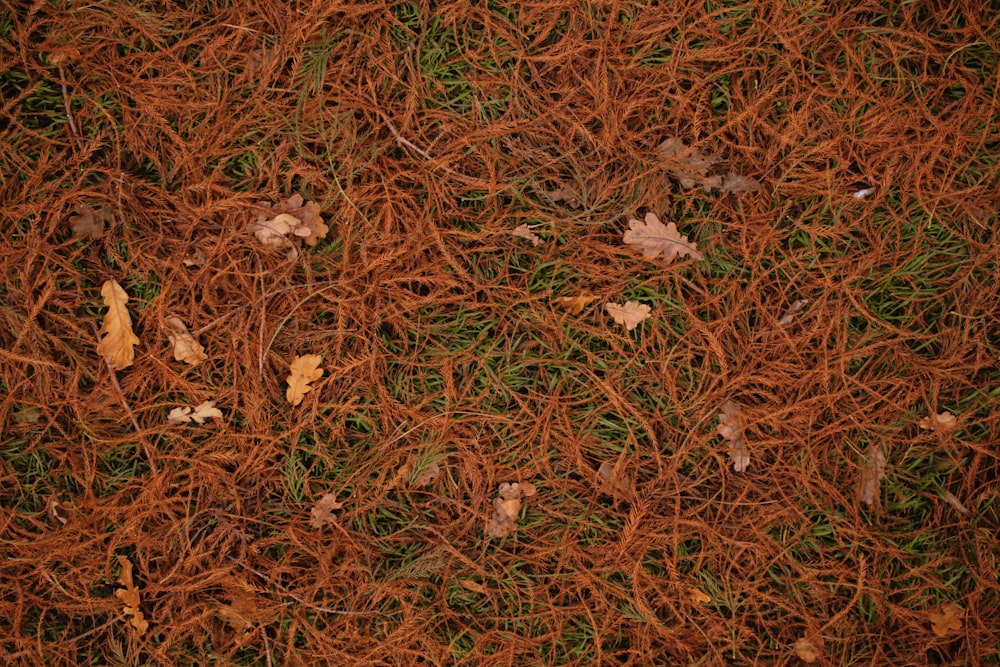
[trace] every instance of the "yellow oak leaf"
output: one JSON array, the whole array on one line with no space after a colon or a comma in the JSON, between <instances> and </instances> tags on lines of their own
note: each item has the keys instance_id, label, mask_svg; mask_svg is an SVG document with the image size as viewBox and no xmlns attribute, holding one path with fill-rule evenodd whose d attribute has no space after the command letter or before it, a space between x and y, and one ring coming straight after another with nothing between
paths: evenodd
<instances>
[{"instance_id":1,"label":"yellow oak leaf","mask_svg":"<svg viewBox=\"0 0 1000 667\"><path fill-rule=\"evenodd\" d=\"M296 356L290 365L290 374L287 379L288 387L286 391L286 398L291 405L296 406L301 403L306 393L312 390L310 383L322 377L324 370L318 366L322 359L321 355L312 354L310 355Z\"/></svg>"},{"instance_id":2,"label":"yellow oak leaf","mask_svg":"<svg viewBox=\"0 0 1000 667\"><path fill-rule=\"evenodd\" d=\"M578 315L592 302L597 298L595 296L587 295L579 295L581 296L563 297L558 297L553 301L572 315Z\"/></svg>"},{"instance_id":3,"label":"yellow oak leaf","mask_svg":"<svg viewBox=\"0 0 1000 667\"><path fill-rule=\"evenodd\" d=\"M127 307L128 295L115 280L108 280L102 286L101 293L108 309L99 332L100 340L96 349L107 361L110 367L115 370L120 370L131 366L134 360L134 346L140 342L132 329L132 323Z\"/></svg>"},{"instance_id":4,"label":"yellow oak leaf","mask_svg":"<svg viewBox=\"0 0 1000 667\"><path fill-rule=\"evenodd\" d=\"M647 305L641 304L637 301L629 301L624 304L606 303L605 308L606 312L613 317L614 321L618 324L624 325L628 331L634 330L641 322L650 317L651 308Z\"/></svg>"},{"instance_id":5,"label":"yellow oak leaf","mask_svg":"<svg viewBox=\"0 0 1000 667\"><path fill-rule=\"evenodd\" d=\"M130 623L137 631L140 636L144 634L149 625L140 609L140 593L133 583L132 564L125 556L118 556L117 560L122 569L117 581L125 588L115 589L114 595L124 603L123 613L130 618Z\"/></svg>"},{"instance_id":6,"label":"yellow oak leaf","mask_svg":"<svg viewBox=\"0 0 1000 667\"><path fill-rule=\"evenodd\" d=\"M174 348L174 360L182 361L196 367L207 359L204 349L189 331L184 323L179 317L169 316L163 320L167 336Z\"/></svg>"}]
</instances>

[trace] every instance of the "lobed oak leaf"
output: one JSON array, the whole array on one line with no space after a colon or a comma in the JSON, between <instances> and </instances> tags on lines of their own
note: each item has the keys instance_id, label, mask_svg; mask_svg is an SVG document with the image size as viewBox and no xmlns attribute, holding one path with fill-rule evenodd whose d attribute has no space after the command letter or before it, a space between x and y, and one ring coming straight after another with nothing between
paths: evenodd
<instances>
[{"instance_id":1,"label":"lobed oak leaf","mask_svg":"<svg viewBox=\"0 0 1000 667\"><path fill-rule=\"evenodd\" d=\"M807 663L814 663L819 657L819 648L806 638L802 637L793 644L792 648L798 658Z\"/></svg>"},{"instance_id":2,"label":"lobed oak leaf","mask_svg":"<svg viewBox=\"0 0 1000 667\"><path fill-rule=\"evenodd\" d=\"M124 606L123 613L130 618L130 622L140 636L144 634L149 625L140 609L140 594L133 581L132 564L125 556L118 556L117 560L122 569L117 582L125 587L114 590L114 595L121 600Z\"/></svg>"},{"instance_id":3,"label":"lobed oak leaf","mask_svg":"<svg viewBox=\"0 0 1000 667\"><path fill-rule=\"evenodd\" d=\"M532 231L532 227L527 224L522 224L515 228L511 233L514 236L528 240L536 247L542 243L542 239Z\"/></svg>"},{"instance_id":4,"label":"lobed oak leaf","mask_svg":"<svg viewBox=\"0 0 1000 667\"><path fill-rule=\"evenodd\" d=\"M717 431L728 443L730 459L735 472L744 472L749 466L750 458L745 439L745 425L741 407L731 400L727 400L722 406L720 412L720 421Z\"/></svg>"},{"instance_id":5,"label":"lobed oak leaf","mask_svg":"<svg viewBox=\"0 0 1000 667\"><path fill-rule=\"evenodd\" d=\"M108 280L102 285L101 293L108 310L104 317L102 326L98 333L101 338L97 347L98 353L102 355L113 370L120 370L131 366L134 360L134 346L140 342L132 329L132 322L126 306L129 299L127 294L115 280Z\"/></svg>"},{"instance_id":6,"label":"lobed oak leaf","mask_svg":"<svg viewBox=\"0 0 1000 667\"><path fill-rule=\"evenodd\" d=\"M872 445L869 449L867 460L862 472L858 494L860 502L869 505L874 505L879 495L879 483L885 476L886 455L880 445Z\"/></svg>"},{"instance_id":7,"label":"lobed oak leaf","mask_svg":"<svg viewBox=\"0 0 1000 667\"><path fill-rule=\"evenodd\" d=\"M647 212L644 222L634 218L629 220L629 229L624 232L623 239L625 244L641 246L644 259L654 258L662 254L668 264L677 257L689 256L696 260L704 259L703 255L697 251L696 243L688 240L687 236L682 236L673 222L664 225L653 212Z\"/></svg>"},{"instance_id":8,"label":"lobed oak leaf","mask_svg":"<svg viewBox=\"0 0 1000 667\"><path fill-rule=\"evenodd\" d=\"M164 319L164 324L168 339L174 347L174 359L194 366L198 366L207 359L204 349L189 331L183 321L175 316L169 316Z\"/></svg>"},{"instance_id":9,"label":"lobed oak leaf","mask_svg":"<svg viewBox=\"0 0 1000 667\"><path fill-rule=\"evenodd\" d=\"M526 482L520 483L501 483L498 490L498 497L494 499L494 515L487 523L486 532L487 537L491 538L502 537L515 529L517 520L520 514L522 503L522 498L534 496L536 492L536 488L533 484Z\"/></svg>"},{"instance_id":10,"label":"lobed oak leaf","mask_svg":"<svg viewBox=\"0 0 1000 667\"><path fill-rule=\"evenodd\" d=\"M553 302L563 308L569 313L573 315L580 315L586 307L597 298L591 295L579 295L581 296L563 297L557 297Z\"/></svg>"},{"instance_id":11,"label":"lobed oak leaf","mask_svg":"<svg viewBox=\"0 0 1000 667\"><path fill-rule=\"evenodd\" d=\"M174 408L168 415L168 422L175 425L185 423L189 423L193 421L198 424L204 424L207 418L222 418L223 414L220 410L214 407L215 401L206 401L199 405L193 409L187 406Z\"/></svg>"},{"instance_id":12,"label":"lobed oak leaf","mask_svg":"<svg viewBox=\"0 0 1000 667\"><path fill-rule=\"evenodd\" d=\"M329 524L336 523L337 514L333 513L343 508L342 504L336 501L336 495L329 493L323 496L314 506L310 511L311 516L309 524L313 529L320 530Z\"/></svg>"},{"instance_id":13,"label":"lobed oak leaf","mask_svg":"<svg viewBox=\"0 0 1000 667\"><path fill-rule=\"evenodd\" d=\"M641 304L637 301L629 301L622 305L611 303L606 303L605 308L606 312L613 317L614 321L618 324L624 325L628 331L632 331L643 321L650 317L651 308L647 305Z\"/></svg>"},{"instance_id":14,"label":"lobed oak leaf","mask_svg":"<svg viewBox=\"0 0 1000 667\"><path fill-rule=\"evenodd\" d=\"M964 615L964 610L954 604L948 603L941 606L938 611L929 613L928 617L932 624L932 630L937 637L944 637L950 634L955 634L962 631L962 619Z\"/></svg>"},{"instance_id":15,"label":"lobed oak leaf","mask_svg":"<svg viewBox=\"0 0 1000 667\"><path fill-rule=\"evenodd\" d=\"M287 378L288 387L286 391L286 400L295 407L301 403L306 393L312 390L310 383L322 377L324 370L318 366L322 360L322 356L318 354L309 354L311 355L296 356L290 365L290 374Z\"/></svg>"},{"instance_id":16,"label":"lobed oak leaf","mask_svg":"<svg viewBox=\"0 0 1000 667\"><path fill-rule=\"evenodd\" d=\"M303 197L296 193L284 202L273 207L269 202L261 202L261 211L251 227L251 231L265 247L276 248L288 248L290 257L296 257L298 253L291 238L302 238L306 245L312 246L327 235L329 228L324 222L320 212L320 207L314 202L304 202Z\"/></svg>"}]
</instances>

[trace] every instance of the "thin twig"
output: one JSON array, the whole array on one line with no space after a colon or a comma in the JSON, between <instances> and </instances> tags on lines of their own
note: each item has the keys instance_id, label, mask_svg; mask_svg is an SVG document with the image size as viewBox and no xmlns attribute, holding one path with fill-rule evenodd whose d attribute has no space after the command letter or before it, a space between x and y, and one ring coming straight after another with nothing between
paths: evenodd
<instances>
[{"instance_id":1,"label":"thin twig","mask_svg":"<svg viewBox=\"0 0 1000 667\"><path fill-rule=\"evenodd\" d=\"M125 397L124 392L117 378L116 371L111 365L108 359L102 355L111 377L112 383L117 393L121 403L129 417L142 444L143 449L152 474L157 475L158 471L150 448L134 413L127 401Z\"/></svg>"},{"instance_id":2,"label":"thin twig","mask_svg":"<svg viewBox=\"0 0 1000 667\"><path fill-rule=\"evenodd\" d=\"M344 615L377 615L384 616L385 614L379 611L358 611L340 610L313 604L288 589L264 573L253 568L241 561L230 557L230 560L252 573L263 579L278 590L282 594L311 609L325 613Z\"/></svg>"},{"instance_id":3,"label":"thin twig","mask_svg":"<svg viewBox=\"0 0 1000 667\"><path fill-rule=\"evenodd\" d=\"M74 119L71 108L71 103L66 82L65 73L61 63L58 67L65 111L70 129L73 136L82 147L83 143L83 138L80 133Z\"/></svg>"}]
</instances>

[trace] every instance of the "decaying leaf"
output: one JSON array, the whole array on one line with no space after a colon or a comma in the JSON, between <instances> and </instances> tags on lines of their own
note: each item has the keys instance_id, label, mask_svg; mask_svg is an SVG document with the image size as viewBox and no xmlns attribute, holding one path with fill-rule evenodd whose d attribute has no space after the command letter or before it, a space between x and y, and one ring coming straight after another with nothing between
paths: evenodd
<instances>
[{"instance_id":1,"label":"decaying leaf","mask_svg":"<svg viewBox=\"0 0 1000 667\"><path fill-rule=\"evenodd\" d=\"M458 579L456 582L468 590L483 595L488 595L489 591L485 586L471 579Z\"/></svg>"},{"instance_id":2,"label":"decaying leaf","mask_svg":"<svg viewBox=\"0 0 1000 667\"><path fill-rule=\"evenodd\" d=\"M735 472L743 472L748 468L750 460L749 453L745 439L745 425L741 407L731 400L727 400L722 406L720 412L720 421L717 431L728 443L729 455Z\"/></svg>"},{"instance_id":3,"label":"decaying leaf","mask_svg":"<svg viewBox=\"0 0 1000 667\"><path fill-rule=\"evenodd\" d=\"M512 235L521 238L528 240L532 243L532 245L537 247L542 243L542 239L532 231L533 228L527 224L521 224L513 230Z\"/></svg>"},{"instance_id":4,"label":"decaying leaf","mask_svg":"<svg viewBox=\"0 0 1000 667\"><path fill-rule=\"evenodd\" d=\"M624 304L606 303L605 308L606 312L613 317L614 321L618 324L624 325L628 331L632 331L643 321L650 317L651 309L648 305L641 304L637 301L629 301Z\"/></svg>"},{"instance_id":5,"label":"decaying leaf","mask_svg":"<svg viewBox=\"0 0 1000 667\"><path fill-rule=\"evenodd\" d=\"M946 501L950 505L960 514L965 515L969 513L968 509L954 494L946 490L941 493L942 499Z\"/></svg>"},{"instance_id":6,"label":"decaying leaf","mask_svg":"<svg viewBox=\"0 0 1000 667\"><path fill-rule=\"evenodd\" d=\"M819 657L819 648L806 638L802 637L793 644L793 650L798 658L807 663L814 663Z\"/></svg>"},{"instance_id":7,"label":"decaying leaf","mask_svg":"<svg viewBox=\"0 0 1000 667\"><path fill-rule=\"evenodd\" d=\"M648 259L657 257L662 254L668 264L678 257L689 256L696 260L704 259L703 255L697 251L696 243L688 240L687 236L682 236L673 222L664 225L653 212L647 212L643 221L634 218L629 220L629 229L624 232L623 239L624 244L640 246L644 257Z\"/></svg>"},{"instance_id":8,"label":"decaying leaf","mask_svg":"<svg viewBox=\"0 0 1000 667\"><path fill-rule=\"evenodd\" d=\"M73 207L78 214L69 218L73 232L77 236L89 238L93 240L101 239L105 230L105 224L114 220L110 211L102 206L94 209L86 205L77 205Z\"/></svg>"},{"instance_id":9,"label":"decaying leaf","mask_svg":"<svg viewBox=\"0 0 1000 667\"><path fill-rule=\"evenodd\" d=\"M168 422L175 425L180 424L194 422L198 424L204 424L207 418L222 418L223 414L219 409L215 408L215 401L206 401L192 409L188 406L174 408L168 415Z\"/></svg>"},{"instance_id":10,"label":"decaying leaf","mask_svg":"<svg viewBox=\"0 0 1000 667\"><path fill-rule=\"evenodd\" d=\"M554 203L563 202L571 208L576 209L581 207L580 195L573 189L560 181L556 181L557 185L554 189L545 191L546 196Z\"/></svg>"},{"instance_id":11,"label":"decaying leaf","mask_svg":"<svg viewBox=\"0 0 1000 667\"><path fill-rule=\"evenodd\" d=\"M47 502L47 514L64 526L67 524L70 518L70 513L66 507L59 499L52 495Z\"/></svg>"},{"instance_id":12,"label":"decaying leaf","mask_svg":"<svg viewBox=\"0 0 1000 667\"><path fill-rule=\"evenodd\" d=\"M183 321L175 316L169 316L163 319L167 336L174 348L174 359L187 363L192 366L198 366L207 359L204 349L189 331Z\"/></svg>"},{"instance_id":13,"label":"decaying leaf","mask_svg":"<svg viewBox=\"0 0 1000 667\"><path fill-rule=\"evenodd\" d=\"M617 471L615 465L605 461L601 463L597 472L597 476L598 484L602 492L612 496L622 496L626 498L634 496L632 480L627 477L624 473Z\"/></svg>"},{"instance_id":14,"label":"decaying leaf","mask_svg":"<svg viewBox=\"0 0 1000 667\"><path fill-rule=\"evenodd\" d=\"M117 560L122 569L117 581L125 588L115 589L114 595L124 603L123 612L129 619L131 624L136 630L140 636L144 634L149 625L140 609L140 594L133 581L132 564L125 556L118 556Z\"/></svg>"},{"instance_id":15,"label":"decaying leaf","mask_svg":"<svg viewBox=\"0 0 1000 667\"><path fill-rule=\"evenodd\" d=\"M859 189L852 193L852 198L862 200L866 199L877 191L877 188L873 187L865 187L860 189Z\"/></svg>"},{"instance_id":16,"label":"decaying leaf","mask_svg":"<svg viewBox=\"0 0 1000 667\"><path fill-rule=\"evenodd\" d=\"M536 489L533 484L526 482L520 483L503 483L499 485L498 497L494 499L494 515L487 523L486 532L487 537L492 538L502 537L515 529L515 524L520 514L522 502L522 498L530 497L536 494Z\"/></svg>"},{"instance_id":17,"label":"decaying leaf","mask_svg":"<svg viewBox=\"0 0 1000 667\"><path fill-rule=\"evenodd\" d=\"M185 267L192 268L199 267L205 264L208 260L207 253L200 247L195 250L193 254L181 260Z\"/></svg>"},{"instance_id":18,"label":"decaying leaf","mask_svg":"<svg viewBox=\"0 0 1000 667\"><path fill-rule=\"evenodd\" d=\"M695 148L690 148L680 138L672 137L662 142L655 151L666 159L668 168L672 176L677 179L681 186L686 189L700 186L707 192L714 189L734 193L759 191L762 186L754 179L738 175L730 171L724 174L713 174L715 166L726 162L719 155L712 153L705 153Z\"/></svg>"},{"instance_id":19,"label":"decaying leaf","mask_svg":"<svg viewBox=\"0 0 1000 667\"><path fill-rule=\"evenodd\" d=\"M217 609L217 614L235 629L242 632L250 629L254 622L258 612L256 601L256 590L243 577L233 577L223 582L223 587L226 597L230 600L230 604L221 604Z\"/></svg>"},{"instance_id":20,"label":"decaying leaf","mask_svg":"<svg viewBox=\"0 0 1000 667\"><path fill-rule=\"evenodd\" d=\"M806 299L798 299L793 302L779 318L778 323L781 327L790 324L795 318L798 313L802 311L804 307L810 303L810 300Z\"/></svg>"},{"instance_id":21,"label":"decaying leaf","mask_svg":"<svg viewBox=\"0 0 1000 667\"><path fill-rule=\"evenodd\" d=\"M328 233L329 228L324 222L318 205L314 202L305 202L300 194L294 194L284 202L272 207L269 202L260 202L261 210L252 226L252 232L264 246L271 248L288 248L290 257L295 257L298 253L293 241L294 238L301 238L308 246L313 246Z\"/></svg>"},{"instance_id":22,"label":"decaying leaf","mask_svg":"<svg viewBox=\"0 0 1000 667\"><path fill-rule=\"evenodd\" d=\"M110 367L115 370L120 370L131 366L134 360L134 346L140 342L132 329L132 323L127 307L128 295L115 280L108 280L102 286L101 293L108 309L99 332L100 340L96 349L107 361Z\"/></svg>"},{"instance_id":23,"label":"decaying leaf","mask_svg":"<svg viewBox=\"0 0 1000 667\"><path fill-rule=\"evenodd\" d=\"M434 462L427 465L421 470L416 464L416 458L411 455L403 465L399 468L390 484L390 488L404 488L411 487L420 488L428 486L434 482L440 475L441 469L438 463ZM419 474L414 479L414 471L419 469Z\"/></svg>"},{"instance_id":24,"label":"decaying leaf","mask_svg":"<svg viewBox=\"0 0 1000 667\"><path fill-rule=\"evenodd\" d=\"M586 307L597 298L591 295L581 295L570 297L557 297L553 302L573 315L580 315Z\"/></svg>"},{"instance_id":25,"label":"decaying leaf","mask_svg":"<svg viewBox=\"0 0 1000 667\"><path fill-rule=\"evenodd\" d=\"M301 403L306 393L312 390L310 383L322 377L324 370L318 366L322 360L322 356L318 354L309 354L311 355L296 356L290 365L290 374L287 378L288 387L286 391L286 398L291 405L296 406Z\"/></svg>"},{"instance_id":26,"label":"decaying leaf","mask_svg":"<svg viewBox=\"0 0 1000 667\"><path fill-rule=\"evenodd\" d=\"M964 610L954 604L948 603L941 606L937 611L929 613L928 617L932 624L932 629L935 635L942 637L961 632L962 628L962 620L964 616Z\"/></svg>"},{"instance_id":27,"label":"decaying leaf","mask_svg":"<svg viewBox=\"0 0 1000 667\"><path fill-rule=\"evenodd\" d=\"M335 512L343 508L342 504L336 501L336 495L329 493L323 496L314 506L311 510L310 526L317 530L320 530L329 524L335 523L337 518Z\"/></svg>"},{"instance_id":28,"label":"decaying leaf","mask_svg":"<svg viewBox=\"0 0 1000 667\"><path fill-rule=\"evenodd\" d=\"M32 405L22 405L13 414L14 421L19 424L35 424L39 422L42 416L42 410L38 406Z\"/></svg>"},{"instance_id":29,"label":"decaying leaf","mask_svg":"<svg viewBox=\"0 0 1000 667\"><path fill-rule=\"evenodd\" d=\"M868 449L867 460L863 469L859 486L859 501L869 506L875 504L879 494L879 483L885 476L886 455L880 445L873 445Z\"/></svg>"},{"instance_id":30,"label":"decaying leaf","mask_svg":"<svg viewBox=\"0 0 1000 667\"><path fill-rule=\"evenodd\" d=\"M933 414L918 421L918 426L922 429L929 430L933 430L941 432L953 431L957 423L956 417L946 410L938 414Z\"/></svg>"},{"instance_id":31,"label":"decaying leaf","mask_svg":"<svg viewBox=\"0 0 1000 667\"><path fill-rule=\"evenodd\" d=\"M688 597L692 604L699 605L703 605L711 602L712 598L700 589L695 587L688 587Z\"/></svg>"}]
</instances>

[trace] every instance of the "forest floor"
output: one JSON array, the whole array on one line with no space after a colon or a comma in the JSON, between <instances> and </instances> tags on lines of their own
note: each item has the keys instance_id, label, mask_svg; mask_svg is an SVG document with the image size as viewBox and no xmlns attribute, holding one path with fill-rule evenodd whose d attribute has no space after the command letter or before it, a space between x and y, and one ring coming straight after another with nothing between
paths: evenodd
<instances>
[{"instance_id":1,"label":"forest floor","mask_svg":"<svg viewBox=\"0 0 1000 667\"><path fill-rule=\"evenodd\" d=\"M642 2L217 2L7 3L0 15L0 265L0 653L14 665L459 665L949 665L1000 664L1000 341L997 228L1000 205L1000 17L968 3L686 1L646 8Z\"/></svg>"}]
</instances>

